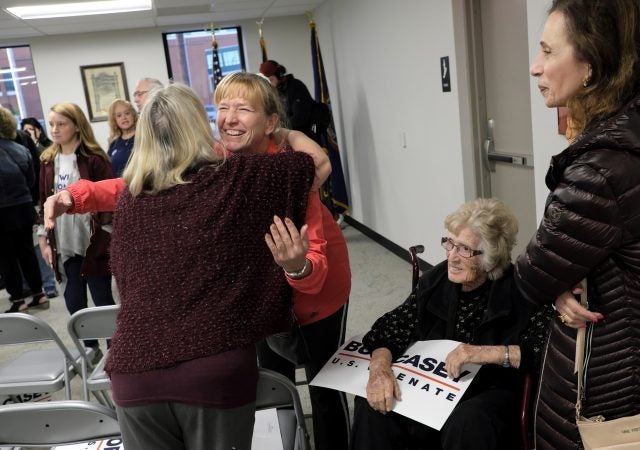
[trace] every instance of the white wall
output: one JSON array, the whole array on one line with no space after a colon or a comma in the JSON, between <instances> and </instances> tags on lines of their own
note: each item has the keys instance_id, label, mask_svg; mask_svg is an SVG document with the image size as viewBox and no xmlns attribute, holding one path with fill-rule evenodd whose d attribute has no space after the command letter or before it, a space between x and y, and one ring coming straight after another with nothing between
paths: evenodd
<instances>
[{"instance_id":1,"label":"white wall","mask_svg":"<svg viewBox=\"0 0 640 450\"><path fill-rule=\"evenodd\" d=\"M535 168L536 215L539 222L542 218L544 210L544 204L549 191L545 184L545 179L551 156L560 152L567 147L566 139L557 133L557 110L553 108L547 108L537 87L537 79L531 77L531 102L532 130ZM551 1L527 0L527 11L530 57L531 62L539 50L540 37L546 17L546 13Z\"/></svg>"},{"instance_id":2,"label":"white wall","mask_svg":"<svg viewBox=\"0 0 640 450\"><path fill-rule=\"evenodd\" d=\"M120 62L124 62L130 99L133 101L132 95L137 79L147 76L157 78L164 82L168 80L162 40L159 32L149 30L125 31L72 35L50 36L30 39L32 53L45 120L50 107L57 102L72 102L78 104L88 116L79 66L85 65ZM93 122L92 126L99 144L106 149L108 133L108 122Z\"/></svg>"},{"instance_id":3,"label":"white wall","mask_svg":"<svg viewBox=\"0 0 640 450\"><path fill-rule=\"evenodd\" d=\"M443 234L443 218L461 203L475 195L471 168L463 168L463 151L470 143L462 141L469 132L461 132L460 107L468 93L459 90L453 22L453 4L458 14L460 0L429 2L422 0L405 0L400 7L383 0L329 0L314 13L332 99L343 163L351 197L352 217L402 247L423 243L427 246L426 259L433 263L442 258L437 239ZM85 108L79 65L124 61L130 93L137 79L144 76L154 76L166 81L167 75L161 33L177 29L143 29L139 30L36 38L7 42L0 41L0 45L31 44L44 109L61 100L75 102ZM305 16L266 18L263 28L270 58L279 61L313 90L308 24ZM556 112L545 107L532 78L531 85L537 216L541 217L547 190L544 179L550 156L564 149L564 139L556 134ZM241 25L249 71L257 71L260 61L257 27L254 20L217 25ZM528 32L531 59L535 53L547 5L536 0L527 0ZM450 55L452 92L442 93L440 81L440 57ZM107 143L106 123L94 123L94 129L101 145ZM202 28L196 25L181 30ZM402 147L404 133L407 148Z\"/></svg>"},{"instance_id":4,"label":"white wall","mask_svg":"<svg viewBox=\"0 0 640 450\"><path fill-rule=\"evenodd\" d=\"M131 100L136 81L143 77L153 77L167 83L168 75L162 38L162 32L202 29L202 24L169 29L154 28L83 34L57 35L0 42L0 46L29 44L31 47L44 115L54 103L62 101L77 103L87 115L86 104L79 67L85 65L119 62L124 62L126 76ZM312 89L313 81L307 20L306 16L291 16L264 20L263 33L267 41L268 57L279 61ZM220 24L216 26L241 25L245 44L245 53L248 70L257 72L261 59L256 21L242 21L238 23ZM108 122L93 122L92 126L99 144L106 148L108 133Z\"/></svg>"},{"instance_id":5,"label":"white wall","mask_svg":"<svg viewBox=\"0 0 640 450\"><path fill-rule=\"evenodd\" d=\"M451 2L429 2L422 0L404 0L400 5L381 0L329 0L316 11L319 35L333 100L339 99L338 106L341 113L340 142L343 162L348 172L353 218L404 248L417 243L424 243L428 249L424 258L433 263L443 259L438 243L444 231L443 218L465 200L456 73L452 9ZM450 56L452 92L442 93L440 77L440 60L442 56ZM402 134L406 138L406 148L402 147Z\"/></svg>"}]
</instances>

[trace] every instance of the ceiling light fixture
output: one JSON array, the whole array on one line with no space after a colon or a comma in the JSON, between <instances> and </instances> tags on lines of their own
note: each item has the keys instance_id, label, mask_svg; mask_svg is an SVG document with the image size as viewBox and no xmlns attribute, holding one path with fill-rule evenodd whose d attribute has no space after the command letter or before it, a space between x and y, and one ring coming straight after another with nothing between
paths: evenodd
<instances>
[{"instance_id":1,"label":"ceiling light fixture","mask_svg":"<svg viewBox=\"0 0 640 450\"><path fill-rule=\"evenodd\" d=\"M146 10L152 10L152 0L105 0L101 1L95 1L72 3L64 3L43 5L23 6L4 8L7 12L23 20L51 18L80 16L106 14L119 13Z\"/></svg>"}]
</instances>

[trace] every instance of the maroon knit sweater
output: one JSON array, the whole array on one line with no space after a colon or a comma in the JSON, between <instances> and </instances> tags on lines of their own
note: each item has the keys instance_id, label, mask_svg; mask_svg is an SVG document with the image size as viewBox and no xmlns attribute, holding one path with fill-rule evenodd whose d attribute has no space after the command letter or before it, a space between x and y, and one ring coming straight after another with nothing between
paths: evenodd
<instances>
[{"instance_id":1,"label":"maroon knit sweater","mask_svg":"<svg viewBox=\"0 0 640 450\"><path fill-rule=\"evenodd\" d=\"M289 152L271 156L233 156L219 168L206 167L188 178L191 183L174 187L155 195L142 194L134 198L127 189L120 198L115 212L111 250L111 264L121 297L121 306L106 368L108 372L133 373L173 366L180 362L216 354L255 343L266 336L287 329L291 316L291 293L281 269L276 265L264 239L274 215L291 217L298 226L303 223L308 193L314 174L312 159L304 153Z\"/></svg>"}]
</instances>

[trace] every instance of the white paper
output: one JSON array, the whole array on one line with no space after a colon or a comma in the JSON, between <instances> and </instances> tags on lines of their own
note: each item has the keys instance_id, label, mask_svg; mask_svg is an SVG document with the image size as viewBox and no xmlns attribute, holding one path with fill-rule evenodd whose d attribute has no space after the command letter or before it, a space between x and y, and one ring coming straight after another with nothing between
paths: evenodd
<instances>
[{"instance_id":1,"label":"white paper","mask_svg":"<svg viewBox=\"0 0 640 450\"><path fill-rule=\"evenodd\" d=\"M283 450L283 447L276 408L269 408L271 409L258 410L255 414L255 420L254 431L252 441L252 450Z\"/></svg>"},{"instance_id":2,"label":"white paper","mask_svg":"<svg viewBox=\"0 0 640 450\"><path fill-rule=\"evenodd\" d=\"M440 430L477 373L481 366L474 364L466 364L463 368L463 375L457 380L448 379L444 367L446 356L460 343L450 340L418 341L405 351L403 356L396 359L392 366L402 394L402 401L396 402L393 411L417 421L437 430ZM366 389L369 373L370 352L362 344L362 336L359 335L345 341L310 384L311 385L334 389L358 395L366 398Z\"/></svg>"}]
</instances>

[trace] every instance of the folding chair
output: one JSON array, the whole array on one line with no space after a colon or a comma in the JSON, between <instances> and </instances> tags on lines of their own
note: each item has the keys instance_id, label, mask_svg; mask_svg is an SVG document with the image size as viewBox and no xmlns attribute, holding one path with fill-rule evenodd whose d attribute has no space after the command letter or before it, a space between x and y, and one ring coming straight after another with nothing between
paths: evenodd
<instances>
[{"instance_id":1,"label":"folding chair","mask_svg":"<svg viewBox=\"0 0 640 450\"><path fill-rule=\"evenodd\" d=\"M298 392L295 385L287 378L280 374L267 369L259 369L256 405L257 410L272 408L277 408L278 421L284 450L310 450L310 445L302 408Z\"/></svg>"},{"instance_id":2,"label":"folding chair","mask_svg":"<svg viewBox=\"0 0 640 450\"><path fill-rule=\"evenodd\" d=\"M120 432L115 411L102 405L82 401L64 400L58 401L9 404L0 406L0 446L43 447L80 443L92 440L114 438L119 438Z\"/></svg>"},{"instance_id":3,"label":"folding chair","mask_svg":"<svg viewBox=\"0 0 640 450\"><path fill-rule=\"evenodd\" d=\"M26 350L19 354L15 358L0 362L0 395L7 395L15 399L15 395L29 393L49 393L65 389L65 395L67 399L71 398L70 380L81 371L81 352L74 348L67 348L53 329L42 319L24 313L0 314L0 345L12 345L23 344L27 347L34 347L27 345L44 341L52 341L57 345L52 348L41 348Z\"/></svg>"},{"instance_id":4,"label":"folding chair","mask_svg":"<svg viewBox=\"0 0 640 450\"><path fill-rule=\"evenodd\" d=\"M90 339L105 339L113 336L116 325L116 318L119 311L119 305L95 307L82 309L73 314L68 321L67 327L72 340L80 353L85 349L83 340ZM90 390L104 406L114 407L109 395L110 381L104 369L108 352L105 348L103 357L88 375L89 369L92 365L90 357L86 356L81 362L81 371L83 382L83 400L88 401Z\"/></svg>"}]
</instances>

